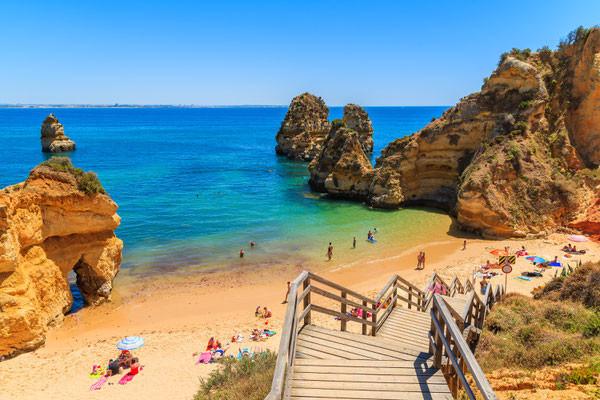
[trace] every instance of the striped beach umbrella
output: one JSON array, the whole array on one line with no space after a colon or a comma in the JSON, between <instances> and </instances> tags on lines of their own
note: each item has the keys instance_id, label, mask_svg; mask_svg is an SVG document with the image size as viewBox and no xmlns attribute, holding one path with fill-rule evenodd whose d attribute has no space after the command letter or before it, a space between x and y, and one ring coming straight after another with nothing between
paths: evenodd
<instances>
[{"instance_id":1,"label":"striped beach umbrella","mask_svg":"<svg viewBox=\"0 0 600 400\"><path fill-rule=\"evenodd\" d=\"M133 350L137 349L141 347L145 344L145 340L143 338L136 336L130 336L123 339L117 343L117 348L120 350Z\"/></svg>"}]
</instances>

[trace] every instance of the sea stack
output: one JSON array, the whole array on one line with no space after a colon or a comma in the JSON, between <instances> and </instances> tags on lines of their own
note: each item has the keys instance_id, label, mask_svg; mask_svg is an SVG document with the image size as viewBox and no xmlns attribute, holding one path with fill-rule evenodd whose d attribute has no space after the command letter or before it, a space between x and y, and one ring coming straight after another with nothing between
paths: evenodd
<instances>
[{"instance_id":1,"label":"sea stack","mask_svg":"<svg viewBox=\"0 0 600 400\"><path fill-rule=\"evenodd\" d=\"M311 184L314 189L343 197L354 198L378 208L396 208L411 204L435 205L455 216L460 227L465 230L478 232L489 238L514 237L540 237L569 225L592 235L600 234L599 200L600 174L600 132L597 121L600 115L600 66L597 61L600 50L600 29L594 27L576 40L555 51L544 48L537 52L516 49L502 55L498 68L485 81L480 91L467 96L419 131L393 141L383 150L372 171L364 173L358 162L350 169L345 161L339 166L339 160L362 159L353 140L339 138L324 146L336 148L325 150L311 167ZM348 170L356 171L351 177L361 185L349 185Z\"/></svg>"},{"instance_id":2,"label":"sea stack","mask_svg":"<svg viewBox=\"0 0 600 400\"><path fill-rule=\"evenodd\" d=\"M343 120L348 128L356 132L364 153L371 153L373 150L373 130L372 123L367 112L361 107L355 104L347 104L343 110Z\"/></svg>"},{"instance_id":3,"label":"sea stack","mask_svg":"<svg viewBox=\"0 0 600 400\"><path fill-rule=\"evenodd\" d=\"M292 101L279 130L276 136L277 145L276 150L277 154L284 155L291 159L298 159L308 161L314 159L321 148L322 143L329 132L331 127L331 122L327 119L329 114L329 110L322 98L313 95L308 92L295 97Z\"/></svg>"},{"instance_id":4,"label":"sea stack","mask_svg":"<svg viewBox=\"0 0 600 400\"><path fill-rule=\"evenodd\" d=\"M310 178L309 183L313 190L347 198L361 198L367 195L371 177L372 167L365 153L357 132L348 128L343 120L334 120L332 128L325 141L322 149L314 160L309 164Z\"/></svg>"},{"instance_id":5,"label":"sea stack","mask_svg":"<svg viewBox=\"0 0 600 400\"><path fill-rule=\"evenodd\" d=\"M123 242L115 236L114 230L119 226L120 218L116 213L117 205L103 190L95 174L72 167L69 159L60 157L57 163L54 158L33 169L25 182L0 190L0 356L13 356L43 345L49 328L61 322L73 303L73 299L67 276L72 269L76 274L77 284L85 302L91 306L110 299L113 279L119 270Z\"/></svg>"},{"instance_id":6,"label":"sea stack","mask_svg":"<svg viewBox=\"0 0 600 400\"><path fill-rule=\"evenodd\" d=\"M75 150L75 142L69 139L64 132L63 126L58 120L51 112L42 123L41 132L41 136L42 152L66 152Z\"/></svg>"}]
</instances>

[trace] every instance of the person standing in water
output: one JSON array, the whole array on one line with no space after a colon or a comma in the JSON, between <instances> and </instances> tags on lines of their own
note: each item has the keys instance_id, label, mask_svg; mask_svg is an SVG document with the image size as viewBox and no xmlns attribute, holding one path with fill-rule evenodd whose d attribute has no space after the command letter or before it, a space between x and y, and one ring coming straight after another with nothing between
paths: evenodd
<instances>
[{"instance_id":1,"label":"person standing in water","mask_svg":"<svg viewBox=\"0 0 600 400\"><path fill-rule=\"evenodd\" d=\"M243 258L245 253L244 252L242 248L239 253L241 259L242 258Z\"/></svg>"},{"instance_id":2,"label":"person standing in water","mask_svg":"<svg viewBox=\"0 0 600 400\"><path fill-rule=\"evenodd\" d=\"M373 230L373 234L376 233L377 233L377 229L375 227Z\"/></svg>"},{"instance_id":3,"label":"person standing in water","mask_svg":"<svg viewBox=\"0 0 600 400\"><path fill-rule=\"evenodd\" d=\"M356 237L354 237L353 240L353 248L356 248Z\"/></svg>"},{"instance_id":4,"label":"person standing in water","mask_svg":"<svg viewBox=\"0 0 600 400\"><path fill-rule=\"evenodd\" d=\"M373 236L371 231L369 229L368 234L368 240L371 240Z\"/></svg>"},{"instance_id":5,"label":"person standing in water","mask_svg":"<svg viewBox=\"0 0 600 400\"><path fill-rule=\"evenodd\" d=\"M327 251L328 260L330 261L332 258L333 247L331 242L329 242L328 253Z\"/></svg>"}]
</instances>

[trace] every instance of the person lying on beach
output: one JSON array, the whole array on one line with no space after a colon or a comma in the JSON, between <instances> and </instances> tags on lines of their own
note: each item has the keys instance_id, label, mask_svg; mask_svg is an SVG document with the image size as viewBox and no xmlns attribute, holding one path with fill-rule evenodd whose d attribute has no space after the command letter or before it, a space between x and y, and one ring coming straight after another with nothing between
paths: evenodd
<instances>
[{"instance_id":1,"label":"person lying on beach","mask_svg":"<svg viewBox=\"0 0 600 400\"><path fill-rule=\"evenodd\" d=\"M568 246L564 246L562 249L562 251L568 252L572 251L572 247L570 243L569 242Z\"/></svg>"}]
</instances>

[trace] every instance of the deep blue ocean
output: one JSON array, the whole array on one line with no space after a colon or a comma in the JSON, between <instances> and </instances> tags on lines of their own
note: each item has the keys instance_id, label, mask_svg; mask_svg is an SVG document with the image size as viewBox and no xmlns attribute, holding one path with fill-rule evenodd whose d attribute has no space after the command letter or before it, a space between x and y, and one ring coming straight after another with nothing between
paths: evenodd
<instances>
[{"instance_id":1,"label":"deep blue ocean","mask_svg":"<svg viewBox=\"0 0 600 400\"><path fill-rule=\"evenodd\" d=\"M118 206L122 222L116 233L124 242L123 273L133 275L221 267L243 263L249 267L274 263L318 263L323 262L328 242L334 241L334 263L341 264L382 254L393 247L408 246L423 240L431 241L433 232L446 232L450 223L449 217L436 209L414 208L392 211L373 210L359 203L329 199L309 191L307 163L289 160L275 154L275 136L288 107L234 107L230 108L158 108L0 109L1 165L0 188L26 180L30 169L51 156L41 152L40 129L42 121L51 111L61 121L67 135L76 142L77 149L67 154L76 166L97 172L103 185ZM435 117L440 116L447 107L367 107L374 126L375 158L390 141L417 131ZM366 244L366 231L377 226L379 240L377 245ZM332 107L329 119L342 118L342 107ZM353 235L359 239L359 249L350 250ZM238 254L243 247L247 256L241 261ZM251 239L259 244L252 249L247 245Z\"/></svg>"}]
</instances>

